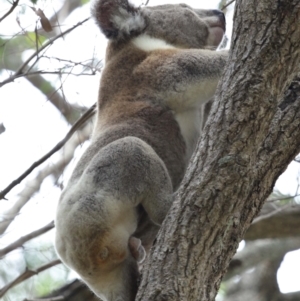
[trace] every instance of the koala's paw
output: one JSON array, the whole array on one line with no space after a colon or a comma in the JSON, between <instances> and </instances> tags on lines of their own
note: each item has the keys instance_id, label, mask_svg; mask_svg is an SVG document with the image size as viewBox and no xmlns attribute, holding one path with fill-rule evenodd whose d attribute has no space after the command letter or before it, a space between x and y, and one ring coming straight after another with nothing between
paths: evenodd
<instances>
[{"instance_id":1,"label":"koala's paw","mask_svg":"<svg viewBox=\"0 0 300 301\"><path fill-rule=\"evenodd\" d=\"M146 256L146 252L143 246L142 245L141 240L137 238L132 236L133 237L130 237L128 245L129 245L129 249L132 255L136 260L139 263L143 262Z\"/></svg>"}]
</instances>

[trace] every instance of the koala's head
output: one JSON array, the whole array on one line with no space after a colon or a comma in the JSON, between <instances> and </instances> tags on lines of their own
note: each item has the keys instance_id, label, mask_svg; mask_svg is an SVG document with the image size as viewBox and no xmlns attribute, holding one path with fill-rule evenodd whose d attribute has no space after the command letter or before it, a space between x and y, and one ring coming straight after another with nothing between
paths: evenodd
<instances>
[{"instance_id":1,"label":"koala's head","mask_svg":"<svg viewBox=\"0 0 300 301\"><path fill-rule=\"evenodd\" d=\"M143 34L155 38L160 39L177 48L198 48L215 47L219 45L223 37L225 30L225 18L223 13L218 10L210 10L194 9L185 4L169 5L162 5L151 7L136 7L127 0L101 0L95 2L92 11L98 25L107 38L116 42L121 41L128 40Z\"/></svg>"},{"instance_id":2,"label":"koala's head","mask_svg":"<svg viewBox=\"0 0 300 301\"><path fill-rule=\"evenodd\" d=\"M128 258L114 268L107 270L97 274L92 277L81 277L84 281L94 293L104 301L130 301L134 300L138 289L138 281L139 275L137 262L132 257L128 257Z\"/></svg>"}]
</instances>

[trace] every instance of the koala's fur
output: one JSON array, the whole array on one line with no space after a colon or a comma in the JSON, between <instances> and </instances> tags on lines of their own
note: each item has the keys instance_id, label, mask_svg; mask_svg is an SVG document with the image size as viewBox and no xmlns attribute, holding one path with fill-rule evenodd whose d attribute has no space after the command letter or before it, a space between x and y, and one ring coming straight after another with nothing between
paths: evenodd
<instances>
[{"instance_id":1,"label":"koala's fur","mask_svg":"<svg viewBox=\"0 0 300 301\"><path fill-rule=\"evenodd\" d=\"M221 41L225 30L225 20L223 14L216 10L204 10L194 9L184 4L137 8L126 0L96 0L92 10L98 25L109 40L106 56L106 62L101 79L98 103L98 116L91 144L78 163L68 184L61 196L57 211L56 224L56 249L63 262L78 273L91 289L105 301L134 301L138 285L138 262L144 259L146 250L150 248L157 232L172 203L173 193L179 186L199 135L201 119L199 113L199 107L212 97L227 59L227 51L213 51Z\"/></svg>"}]
</instances>

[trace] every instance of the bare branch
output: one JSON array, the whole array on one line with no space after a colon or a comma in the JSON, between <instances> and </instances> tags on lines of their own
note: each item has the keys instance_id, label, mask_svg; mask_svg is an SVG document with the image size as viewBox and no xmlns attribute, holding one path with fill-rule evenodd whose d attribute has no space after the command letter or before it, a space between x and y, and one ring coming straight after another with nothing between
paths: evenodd
<instances>
[{"instance_id":1,"label":"bare branch","mask_svg":"<svg viewBox=\"0 0 300 301\"><path fill-rule=\"evenodd\" d=\"M58 297L49 298L37 299L25 299L22 301L61 301L66 299L62 296L58 296Z\"/></svg>"},{"instance_id":2,"label":"bare branch","mask_svg":"<svg viewBox=\"0 0 300 301\"><path fill-rule=\"evenodd\" d=\"M42 266L35 270L31 270L27 269L20 275L15 279L11 282L6 285L1 289L0 290L0 297L3 297L8 290L20 283L30 278L35 275L39 274L41 272L51 268L61 263L62 262L58 259L47 264Z\"/></svg>"},{"instance_id":3,"label":"bare branch","mask_svg":"<svg viewBox=\"0 0 300 301\"><path fill-rule=\"evenodd\" d=\"M254 219L254 222L253 220L252 225L261 221L267 219L284 211L287 209L291 208L292 207L296 205L292 203L293 204L288 204L277 208L267 214L262 215Z\"/></svg>"},{"instance_id":4,"label":"bare branch","mask_svg":"<svg viewBox=\"0 0 300 301\"><path fill-rule=\"evenodd\" d=\"M29 73L24 74L20 74L17 78L24 77L28 77L38 75L46 75L44 74L51 75L65 75L63 74L79 76L83 75L88 76L92 76L96 74L96 70L91 70L91 73L83 73L85 72L79 73L75 73L63 71L61 70L52 71L36 70L38 71L33 71Z\"/></svg>"},{"instance_id":5,"label":"bare branch","mask_svg":"<svg viewBox=\"0 0 300 301\"><path fill-rule=\"evenodd\" d=\"M235 301L254 300L258 300L265 301L274 300L279 301L280 290L278 284L276 277L276 273L282 261L283 256L273 258L273 255L272 258L267 258L259 263L259 265L247 272L242 274L238 281L234 278L226 284L226 295L223 301ZM272 252L271 250L268 251Z\"/></svg>"},{"instance_id":6,"label":"bare branch","mask_svg":"<svg viewBox=\"0 0 300 301\"><path fill-rule=\"evenodd\" d=\"M296 197L300 196L300 194L296 194L292 196L289 196L281 197L269 199L268 198L266 202L270 203L273 202L286 200L293 199Z\"/></svg>"},{"instance_id":7,"label":"bare branch","mask_svg":"<svg viewBox=\"0 0 300 301\"><path fill-rule=\"evenodd\" d=\"M278 211L274 214L268 214L274 212L274 209L265 210L265 205L261 211L265 211L263 217L266 216L265 218L259 219L254 223L250 226L245 235L245 239L248 241L266 238L279 238L296 237L300 237L299 229L300 225L300 206L295 204L294 205L281 211Z\"/></svg>"},{"instance_id":8,"label":"bare branch","mask_svg":"<svg viewBox=\"0 0 300 301\"><path fill-rule=\"evenodd\" d=\"M91 70L91 72L96 73L96 71L101 71L102 64L102 60L97 61L95 62L94 58L89 60L77 62L70 60L64 59L57 57L51 57L44 55L43 54L43 58L54 60L56 60L60 62L68 63L70 65L65 65L64 68L69 68L77 66L80 66L84 68L85 69Z\"/></svg>"},{"instance_id":9,"label":"bare branch","mask_svg":"<svg viewBox=\"0 0 300 301\"><path fill-rule=\"evenodd\" d=\"M64 117L69 124L73 124L79 117L82 112L86 109L77 105L70 104L58 93L58 89L53 86L51 82L47 81L43 76L36 74L38 75L31 76L26 78L31 84L42 92L52 104Z\"/></svg>"},{"instance_id":10,"label":"bare branch","mask_svg":"<svg viewBox=\"0 0 300 301\"><path fill-rule=\"evenodd\" d=\"M41 185L46 177L50 175L54 175L57 180L63 172L65 168L69 163L72 159L77 146L85 141L89 138L91 131L91 123L88 123L85 127L76 133L76 136L73 136L64 147L62 156L56 163L52 163L47 166L41 170L39 172L33 179L26 183L26 186L20 194L18 201L4 214L6 218L0 224L0 235L3 234L14 219L19 213L22 208L31 198L34 193L39 191Z\"/></svg>"},{"instance_id":11,"label":"bare branch","mask_svg":"<svg viewBox=\"0 0 300 301\"><path fill-rule=\"evenodd\" d=\"M57 27L55 27L53 28L57 30L55 31L61 31L60 28L60 23L64 21L73 11L82 5L82 1L80 0L74 0L70 1L63 1L63 4L59 10L60 11L55 12L55 13L50 19L50 23L53 24L58 24Z\"/></svg>"},{"instance_id":12,"label":"bare branch","mask_svg":"<svg viewBox=\"0 0 300 301\"><path fill-rule=\"evenodd\" d=\"M20 247L26 242L40 235L45 233L54 228L54 221L51 222L45 226L22 237L8 246L2 249L0 249L0 258L10 252Z\"/></svg>"},{"instance_id":13,"label":"bare branch","mask_svg":"<svg viewBox=\"0 0 300 301\"><path fill-rule=\"evenodd\" d=\"M277 301L299 301L300 299L300 292L298 291L299 292L294 292L286 294L281 294L281 298Z\"/></svg>"},{"instance_id":14,"label":"bare branch","mask_svg":"<svg viewBox=\"0 0 300 301\"><path fill-rule=\"evenodd\" d=\"M22 72L22 74L16 77L24 77L34 86L45 95L50 102L56 107L65 118L68 123L72 125L78 118L82 112L86 109L81 106L77 104L70 104L62 97L57 88L53 85L53 81L46 80L43 76L31 74L30 77L26 76L35 64L31 61L30 67L25 70L27 72ZM0 48L5 46L5 59L6 60L0 60L0 69L14 70L14 72L10 72L10 76L14 76L15 72L23 65L22 56L16 56L11 54L15 52L15 45L17 41L13 39L11 43L7 43L11 40L4 41L0 43L1 44ZM80 1L75 0L68 4L68 1L65 1L62 8L61 8L58 13L61 22L65 17L65 13L71 11L80 5ZM35 51L37 52L38 48L38 44L39 38L38 34L40 31L35 30L35 41L31 41L35 44ZM97 64L90 64L90 68L85 70L99 70ZM46 49L41 52L41 55L37 55L37 59L43 59ZM12 38L17 37L25 33L20 32L12 36ZM55 38L54 31L50 33L50 37ZM55 15L55 21L52 22L58 22L58 15ZM50 38L48 32L46 37ZM43 45L40 42L39 45ZM22 49L22 51L26 49Z\"/></svg>"},{"instance_id":15,"label":"bare branch","mask_svg":"<svg viewBox=\"0 0 300 301\"><path fill-rule=\"evenodd\" d=\"M65 146L63 150L63 154L59 160L55 164L52 163L47 166L39 171L37 175L31 180L27 182L25 187L20 194L18 201L7 211L2 215L6 217L0 224L0 235L3 234L14 219L19 213L22 208L31 198L33 194L39 191L41 185L46 177L53 174L55 178L58 179L74 156L74 153L77 147L89 138L92 126L90 122L85 127L76 133L76 135L71 138Z\"/></svg>"},{"instance_id":16,"label":"bare branch","mask_svg":"<svg viewBox=\"0 0 300 301\"><path fill-rule=\"evenodd\" d=\"M21 183L33 170L44 162L48 159L55 153L61 149L65 144L80 127L88 120L93 116L95 112L96 104L95 104L89 108L78 120L71 128L67 134L64 139L63 139L50 151L37 161L31 165L32 166L28 169L19 177L10 184L3 190L1 191L0 196L0 200L5 198L6 194L13 188L17 185Z\"/></svg>"},{"instance_id":17,"label":"bare branch","mask_svg":"<svg viewBox=\"0 0 300 301\"><path fill-rule=\"evenodd\" d=\"M272 260L283 257L287 252L297 250L300 246L300 238L288 238L286 239L265 239L257 240L253 242L247 242L245 247L242 251L237 253L233 258L232 262L230 263L229 268L227 272L224 277L225 281L237 275L242 273L255 266L259 265L259 263L267 259Z\"/></svg>"},{"instance_id":18,"label":"bare branch","mask_svg":"<svg viewBox=\"0 0 300 301\"><path fill-rule=\"evenodd\" d=\"M229 1L226 5L225 5L221 8L222 12L224 10L230 5L236 1L234 0Z\"/></svg>"},{"instance_id":19,"label":"bare branch","mask_svg":"<svg viewBox=\"0 0 300 301\"><path fill-rule=\"evenodd\" d=\"M298 249L300 246L300 239L295 239L273 240L262 240L246 244L244 250L236 254L229 267L228 273L226 276L226 280L231 279L226 282L226 295L223 301L265 300L288 301L296 301L300 300L300 292L298 292L287 294L282 294L279 289L276 275L279 268L286 253ZM238 280L237 279L237 274L239 275Z\"/></svg>"},{"instance_id":20,"label":"bare branch","mask_svg":"<svg viewBox=\"0 0 300 301\"><path fill-rule=\"evenodd\" d=\"M2 82L0 82L0 87L1 87L6 84L12 82L18 77L22 74L24 73L24 68L26 68L31 61L33 59L38 55L46 48L52 44L58 39L70 32L74 30L76 28L80 26L89 20L91 18L86 18L86 19L80 22L68 29L63 32L55 37L50 39L50 40L41 47L34 52L22 65L15 73L15 74L11 76Z\"/></svg>"},{"instance_id":21,"label":"bare branch","mask_svg":"<svg viewBox=\"0 0 300 301\"><path fill-rule=\"evenodd\" d=\"M17 1L13 1L12 5L8 12L3 15L0 19L0 23L1 22L8 16L12 13L17 6L19 2L19 0L15 0Z\"/></svg>"},{"instance_id":22,"label":"bare branch","mask_svg":"<svg viewBox=\"0 0 300 301\"><path fill-rule=\"evenodd\" d=\"M81 281L77 279L67 284L55 291L44 297L51 299L51 298L56 297L64 296L64 300L69 301L76 301L80 300L89 301L99 301L99 298L95 296L93 292Z\"/></svg>"},{"instance_id":23,"label":"bare branch","mask_svg":"<svg viewBox=\"0 0 300 301\"><path fill-rule=\"evenodd\" d=\"M64 117L68 123L72 125L87 108L82 107L77 104L72 104L68 103L64 97L59 93L58 88L54 86L53 81L49 81L42 76L38 74L29 77L25 77L28 82L29 82L36 88L45 95L45 96L51 103ZM5 65L3 60L0 60L0 69L17 70L22 63L21 56L14 56L13 58L10 56L5 56ZM9 54L13 51L13 47L11 47L6 50ZM98 65L94 65L90 69L94 67L96 69Z\"/></svg>"}]
</instances>

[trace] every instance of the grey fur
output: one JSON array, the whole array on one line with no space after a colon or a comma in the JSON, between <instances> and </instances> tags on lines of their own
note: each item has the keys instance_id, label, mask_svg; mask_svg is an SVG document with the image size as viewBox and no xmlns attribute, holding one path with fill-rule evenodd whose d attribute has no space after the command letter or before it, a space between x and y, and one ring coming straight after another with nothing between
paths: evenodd
<instances>
[{"instance_id":1,"label":"grey fur","mask_svg":"<svg viewBox=\"0 0 300 301\"><path fill-rule=\"evenodd\" d=\"M78 163L66 188L62 193L57 211L56 224L56 250L65 264L76 271L93 291L105 301L133 301L137 290L138 266L137 261L142 260L151 246L157 232L172 203L174 191L178 188L200 132L201 120L200 107L212 97L227 59L227 51L218 52L207 49L216 47L220 42L225 30L225 21L220 12L199 10L183 5L165 5L154 7L136 8L125 0L97 0L93 7L93 14L103 33L110 39L106 55L106 65L101 78L98 103L98 117L91 144Z\"/></svg>"}]
</instances>

